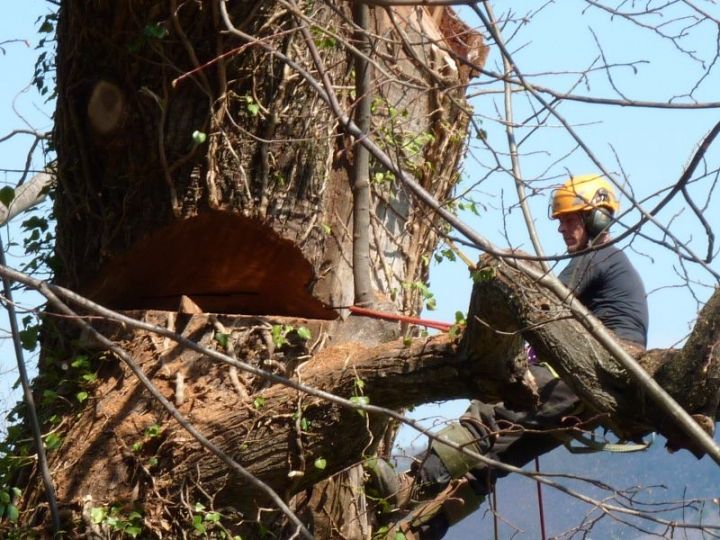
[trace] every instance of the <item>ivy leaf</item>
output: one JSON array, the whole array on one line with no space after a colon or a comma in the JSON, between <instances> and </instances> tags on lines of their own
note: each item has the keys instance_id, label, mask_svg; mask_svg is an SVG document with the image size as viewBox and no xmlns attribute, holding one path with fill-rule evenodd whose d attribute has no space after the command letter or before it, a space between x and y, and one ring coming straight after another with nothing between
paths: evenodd
<instances>
[{"instance_id":1,"label":"ivy leaf","mask_svg":"<svg viewBox=\"0 0 720 540\"><path fill-rule=\"evenodd\" d=\"M312 336L311 331L307 328L303 326L300 326L296 331L297 335L302 339L306 341L310 340Z\"/></svg>"},{"instance_id":2,"label":"ivy leaf","mask_svg":"<svg viewBox=\"0 0 720 540\"><path fill-rule=\"evenodd\" d=\"M76 393L76 399L81 403L83 403L88 397L88 393L84 391L83 391Z\"/></svg>"},{"instance_id":3,"label":"ivy leaf","mask_svg":"<svg viewBox=\"0 0 720 540\"><path fill-rule=\"evenodd\" d=\"M353 396L349 399L353 404L360 405L367 405L371 402L368 396Z\"/></svg>"},{"instance_id":4,"label":"ivy leaf","mask_svg":"<svg viewBox=\"0 0 720 540\"><path fill-rule=\"evenodd\" d=\"M163 26L161 24L155 23L156 24L146 25L143 31L144 36L148 38L155 39L162 39L168 35L168 30Z\"/></svg>"},{"instance_id":5,"label":"ivy leaf","mask_svg":"<svg viewBox=\"0 0 720 540\"><path fill-rule=\"evenodd\" d=\"M15 190L9 186L5 186L0 189L0 201L8 208L15 197Z\"/></svg>"},{"instance_id":6,"label":"ivy leaf","mask_svg":"<svg viewBox=\"0 0 720 540\"><path fill-rule=\"evenodd\" d=\"M90 367L89 361L87 356L83 355L78 355L71 363L71 367L78 369L85 369Z\"/></svg>"},{"instance_id":7,"label":"ivy leaf","mask_svg":"<svg viewBox=\"0 0 720 540\"><path fill-rule=\"evenodd\" d=\"M56 433L51 433L46 436L45 442L45 446L47 450L52 450L56 449L60 447L62 443L62 438Z\"/></svg>"},{"instance_id":8,"label":"ivy leaf","mask_svg":"<svg viewBox=\"0 0 720 540\"><path fill-rule=\"evenodd\" d=\"M103 522L108 512L102 507L93 507L90 511L90 515L91 519L94 524L99 524Z\"/></svg>"},{"instance_id":9,"label":"ivy leaf","mask_svg":"<svg viewBox=\"0 0 720 540\"><path fill-rule=\"evenodd\" d=\"M146 428L144 433L146 437L151 438L155 438L159 436L161 434L162 430L161 426L157 424L152 424Z\"/></svg>"},{"instance_id":10,"label":"ivy leaf","mask_svg":"<svg viewBox=\"0 0 720 540\"><path fill-rule=\"evenodd\" d=\"M252 116L256 116L259 112L260 108L258 104L254 102L249 101L246 106L248 111Z\"/></svg>"},{"instance_id":11,"label":"ivy leaf","mask_svg":"<svg viewBox=\"0 0 720 540\"><path fill-rule=\"evenodd\" d=\"M317 458L314 462L314 467L318 469L319 470L323 470L327 467L327 462L325 458L319 457L321 458Z\"/></svg>"},{"instance_id":12,"label":"ivy leaf","mask_svg":"<svg viewBox=\"0 0 720 540\"><path fill-rule=\"evenodd\" d=\"M45 20L42 24L38 30L39 33L48 33L52 32L54 28L52 23L48 20Z\"/></svg>"},{"instance_id":13,"label":"ivy leaf","mask_svg":"<svg viewBox=\"0 0 720 540\"><path fill-rule=\"evenodd\" d=\"M205 518L204 518L206 522L212 522L216 523L220 521L221 515L217 512L208 512L205 516Z\"/></svg>"},{"instance_id":14,"label":"ivy leaf","mask_svg":"<svg viewBox=\"0 0 720 540\"><path fill-rule=\"evenodd\" d=\"M199 145L203 143L207 140L207 134L201 131L198 130L194 130L192 134L192 138L193 142L195 145Z\"/></svg>"},{"instance_id":15,"label":"ivy leaf","mask_svg":"<svg viewBox=\"0 0 720 540\"><path fill-rule=\"evenodd\" d=\"M19 516L19 512L18 508L14 505L11 504L7 506L6 511L6 515L9 521L14 523L18 521Z\"/></svg>"},{"instance_id":16,"label":"ivy leaf","mask_svg":"<svg viewBox=\"0 0 720 540\"><path fill-rule=\"evenodd\" d=\"M34 325L19 331L19 335L22 347L26 350L33 351L36 347L38 342L39 332L39 326Z\"/></svg>"},{"instance_id":17,"label":"ivy leaf","mask_svg":"<svg viewBox=\"0 0 720 540\"><path fill-rule=\"evenodd\" d=\"M349 399L353 404L360 405L364 406L369 404L370 400L368 396L353 396ZM359 409L357 411L361 416L365 416L366 411Z\"/></svg>"},{"instance_id":18,"label":"ivy leaf","mask_svg":"<svg viewBox=\"0 0 720 540\"><path fill-rule=\"evenodd\" d=\"M216 332L214 338L224 349L228 349L229 338L229 334L226 333Z\"/></svg>"},{"instance_id":19,"label":"ivy leaf","mask_svg":"<svg viewBox=\"0 0 720 540\"><path fill-rule=\"evenodd\" d=\"M124 533L133 538L135 538L139 536L142 531L141 527L135 526L129 526L124 529Z\"/></svg>"}]
</instances>

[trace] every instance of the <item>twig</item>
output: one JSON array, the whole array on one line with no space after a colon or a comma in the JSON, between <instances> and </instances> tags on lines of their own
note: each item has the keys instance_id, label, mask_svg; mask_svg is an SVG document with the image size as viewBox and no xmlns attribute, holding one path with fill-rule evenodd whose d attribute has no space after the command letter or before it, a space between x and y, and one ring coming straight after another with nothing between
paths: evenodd
<instances>
[{"instance_id":1,"label":"twig","mask_svg":"<svg viewBox=\"0 0 720 540\"><path fill-rule=\"evenodd\" d=\"M27 410L27 414L37 452L39 469L46 492L52 518L54 535L59 535L61 528L55 490L49 468L42 438L42 432L36 409L24 358L20 337L15 308L12 296L11 280L3 274L2 279L6 304L17 364ZM6 266L6 261L3 243L0 236L0 265Z\"/></svg>"}]
</instances>

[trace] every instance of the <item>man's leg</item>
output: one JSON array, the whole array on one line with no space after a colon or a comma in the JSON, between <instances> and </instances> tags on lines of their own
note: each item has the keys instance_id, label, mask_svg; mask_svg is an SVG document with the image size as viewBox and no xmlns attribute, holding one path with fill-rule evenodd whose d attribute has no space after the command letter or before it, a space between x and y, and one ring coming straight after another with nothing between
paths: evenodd
<instances>
[{"instance_id":1,"label":"man's leg","mask_svg":"<svg viewBox=\"0 0 720 540\"><path fill-rule=\"evenodd\" d=\"M534 432L561 427L564 418L577 413L580 402L567 385L542 366L530 366L539 388L539 404L533 411L520 411L509 409L500 404L493 405L474 400L467 411L459 420L440 431L438 435L497 461L521 468L536 457L557 447L563 441L555 436ZM405 521L404 528L423 540L435 540L443 537L450 526L473 512L492 489L496 479L508 475L506 471L489 467L484 463L437 441L433 441L427 453L414 464L412 474L417 484L412 497L424 501L411 511Z\"/></svg>"}]
</instances>

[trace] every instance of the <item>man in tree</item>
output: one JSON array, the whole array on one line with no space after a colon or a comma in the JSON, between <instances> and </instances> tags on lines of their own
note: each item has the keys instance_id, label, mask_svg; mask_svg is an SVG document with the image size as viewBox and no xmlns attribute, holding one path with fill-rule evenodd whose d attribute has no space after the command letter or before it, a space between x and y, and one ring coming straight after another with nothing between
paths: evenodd
<instances>
[{"instance_id":1,"label":"man in tree","mask_svg":"<svg viewBox=\"0 0 720 540\"><path fill-rule=\"evenodd\" d=\"M645 292L640 276L622 251L611 245L608 230L619 203L612 185L600 175L587 175L572 178L553 192L550 211L551 218L559 220L559 230L570 254L577 254L558 277L606 327L615 333L618 340L630 354L637 355L645 349L648 324L648 312ZM391 494L390 500L399 507L414 508L399 525L407 538L436 539L443 537L450 526L475 510L490 491L497 478L507 475L507 471L494 468L435 440L427 452L416 461L408 475L395 475L387 463L379 461L371 467L372 482L381 494ZM582 402L547 364L538 364L531 348L528 352L531 374L538 387L537 406L529 410L516 410L501 403L489 404L474 400L462 418L440 431L439 435L468 449L506 464L520 467L562 443L557 431L552 434L542 434L544 430L570 427L566 420L583 418ZM424 502L411 506L410 498Z\"/></svg>"}]
</instances>

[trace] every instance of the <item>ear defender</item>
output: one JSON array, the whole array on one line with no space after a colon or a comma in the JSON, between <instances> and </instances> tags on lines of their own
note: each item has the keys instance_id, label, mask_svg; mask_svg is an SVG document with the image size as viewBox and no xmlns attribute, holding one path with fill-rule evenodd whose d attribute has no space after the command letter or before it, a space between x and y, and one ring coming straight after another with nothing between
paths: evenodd
<instances>
[{"instance_id":1,"label":"ear defender","mask_svg":"<svg viewBox=\"0 0 720 540\"><path fill-rule=\"evenodd\" d=\"M591 240L593 240L603 232L608 229L613 220L613 216L611 212L602 206L599 206L603 203L607 203L610 199L610 194L603 188L599 188L595 194L591 202L594 208L585 214L584 223L586 230Z\"/></svg>"},{"instance_id":2,"label":"ear defender","mask_svg":"<svg viewBox=\"0 0 720 540\"><path fill-rule=\"evenodd\" d=\"M607 230L612 222L613 218L609 211L603 208L595 208L585 214L584 221L585 228L591 240L593 240L603 232Z\"/></svg>"}]
</instances>

